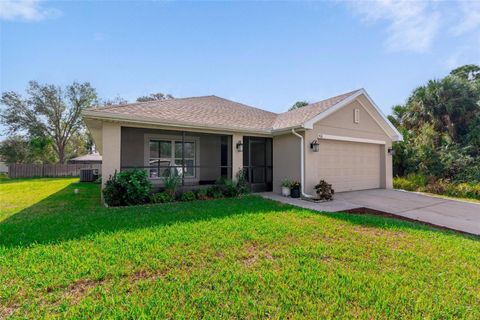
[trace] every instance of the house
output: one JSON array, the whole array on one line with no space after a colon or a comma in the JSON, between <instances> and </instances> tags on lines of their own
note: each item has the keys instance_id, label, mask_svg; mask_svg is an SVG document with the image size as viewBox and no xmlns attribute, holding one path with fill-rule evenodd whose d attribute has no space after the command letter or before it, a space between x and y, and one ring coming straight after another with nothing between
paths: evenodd
<instances>
[{"instance_id":1,"label":"house","mask_svg":"<svg viewBox=\"0 0 480 320\"><path fill-rule=\"evenodd\" d=\"M252 191L269 191L280 192L281 182L284 178L301 181L304 195L312 194L319 180L323 179L332 184L336 192L377 188L392 188L392 142L401 140L402 136L383 114L364 89L360 89L311 104L299 109L278 114L214 96L207 96L135 103L86 109L83 113L84 119L103 158L102 169L104 183L115 171L131 168L143 168L147 171L154 184L161 185L162 177L174 171L182 175L182 186L194 186L212 183L221 176L235 179L237 173L243 168Z\"/></svg>"},{"instance_id":2,"label":"house","mask_svg":"<svg viewBox=\"0 0 480 320\"><path fill-rule=\"evenodd\" d=\"M90 153L92 154L88 154L73 158L68 161L69 164L101 164L102 162L102 156L98 153Z\"/></svg>"}]
</instances>

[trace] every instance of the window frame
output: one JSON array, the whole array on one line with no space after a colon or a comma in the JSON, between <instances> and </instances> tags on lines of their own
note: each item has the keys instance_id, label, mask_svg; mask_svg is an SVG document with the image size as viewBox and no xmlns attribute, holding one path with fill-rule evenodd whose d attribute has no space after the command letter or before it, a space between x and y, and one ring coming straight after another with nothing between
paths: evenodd
<instances>
[{"instance_id":1,"label":"window frame","mask_svg":"<svg viewBox=\"0 0 480 320\"><path fill-rule=\"evenodd\" d=\"M175 161L183 159L175 157L175 144L182 142L182 135L157 134L144 134L144 164L146 167L150 167L150 141L167 141L171 143L171 157L164 159L169 159L170 165L175 164ZM185 143L194 143L194 158L189 157L185 157L185 160L194 160L194 176L189 176L185 175L183 180L190 182L198 182L200 178L200 168L196 166L200 166L200 138L197 136L185 136ZM163 178L162 176L154 177L150 177L150 168L147 168L147 172L149 177L152 182L157 183L162 183ZM154 158L160 160L165 158L158 158Z\"/></svg>"}]
</instances>

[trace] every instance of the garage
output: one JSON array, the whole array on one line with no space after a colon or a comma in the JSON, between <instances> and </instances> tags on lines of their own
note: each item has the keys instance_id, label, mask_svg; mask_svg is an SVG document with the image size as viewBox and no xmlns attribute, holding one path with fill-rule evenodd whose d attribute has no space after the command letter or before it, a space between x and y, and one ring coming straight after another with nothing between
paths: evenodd
<instances>
[{"instance_id":1,"label":"garage","mask_svg":"<svg viewBox=\"0 0 480 320\"><path fill-rule=\"evenodd\" d=\"M322 140L320 144L318 155L318 173L320 177L330 183L336 192L381 188L381 145L377 144L339 141Z\"/></svg>"}]
</instances>

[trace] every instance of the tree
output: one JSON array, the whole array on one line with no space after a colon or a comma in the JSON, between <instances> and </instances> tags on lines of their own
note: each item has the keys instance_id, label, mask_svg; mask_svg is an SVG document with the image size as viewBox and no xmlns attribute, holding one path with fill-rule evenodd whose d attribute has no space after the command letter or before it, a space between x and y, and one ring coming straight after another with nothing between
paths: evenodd
<instances>
[{"instance_id":1,"label":"tree","mask_svg":"<svg viewBox=\"0 0 480 320\"><path fill-rule=\"evenodd\" d=\"M137 97L137 102L159 101L164 100L170 100L175 98L170 94L165 94L158 92L160 93L154 93L147 96L142 96L138 98Z\"/></svg>"},{"instance_id":2,"label":"tree","mask_svg":"<svg viewBox=\"0 0 480 320\"><path fill-rule=\"evenodd\" d=\"M8 163L23 163L28 162L30 156L29 143L23 137L18 135L13 136L9 137L4 140L0 142L0 155L3 160Z\"/></svg>"},{"instance_id":3,"label":"tree","mask_svg":"<svg viewBox=\"0 0 480 320\"><path fill-rule=\"evenodd\" d=\"M38 137L52 140L52 146L57 156L60 163L66 162L66 148L73 136L84 130L84 125L81 117L81 113L83 109L92 105L97 101L97 95L95 90L88 82L82 83L75 82L63 88L52 85L43 85L31 80L27 92L27 98L25 99L18 93L11 91L2 93L0 103L5 106L0 115L0 122L6 126L9 134L13 134L24 133L31 137Z\"/></svg>"},{"instance_id":4,"label":"tree","mask_svg":"<svg viewBox=\"0 0 480 320\"><path fill-rule=\"evenodd\" d=\"M459 181L467 181L480 177L480 67L473 65L466 65L453 70L449 75L441 79L428 81L425 85L416 88L405 104L394 106L392 115L388 117L404 136L404 141L395 144L394 169L395 174L400 175L411 173L419 173L439 178L455 179Z\"/></svg>"},{"instance_id":5,"label":"tree","mask_svg":"<svg viewBox=\"0 0 480 320\"><path fill-rule=\"evenodd\" d=\"M105 99L101 101L100 106L105 106L122 105L127 104L128 102L127 100L119 96L116 97L112 99Z\"/></svg>"},{"instance_id":6,"label":"tree","mask_svg":"<svg viewBox=\"0 0 480 320\"><path fill-rule=\"evenodd\" d=\"M430 123L434 125L436 131L442 133L447 132L456 143L467 133L471 121L476 117L480 116L479 93L473 84L461 78L457 77L448 76L440 80L431 80L424 86L417 88L407 102L406 108L403 112L401 121L408 129L419 128L425 124Z\"/></svg>"},{"instance_id":7,"label":"tree","mask_svg":"<svg viewBox=\"0 0 480 320\"><path fill-rule=\"evenodd\" d=\"M457 68L451 71L450 74L451 75L459 77L465 80L472 81L479 81L480 79L480 66L472 64L468 65L465 65Z\"/></svg>"},{"instance_id":8,"label":"tree","mask_svg":"<svg viewBox=\"0 0 480 320\"><path fill-rule=\"evenodd\" d=\"M289 108L289 111L298 109L308 105L310 104L306 101L298 101L293 104L295 105L291 105L293 106Z\"/></svg>"}]
</instances>

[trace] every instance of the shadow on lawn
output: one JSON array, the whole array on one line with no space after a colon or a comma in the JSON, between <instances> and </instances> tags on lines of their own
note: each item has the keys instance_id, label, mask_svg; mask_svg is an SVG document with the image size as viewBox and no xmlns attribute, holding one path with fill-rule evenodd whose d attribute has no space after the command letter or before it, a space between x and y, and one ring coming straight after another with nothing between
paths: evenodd
<instances>
[{"instance_id":1,"label":"shadow on lawn","mask_svg":"<svg viewBox=\"0 0 480 320\"><path fill-rule=\"evenodd\" d=\"M137 229L187 222L222 218L230 216L248 214L258 214L266 212L282 212L296 208L256 196L249 196L242 199L227 199L158 205L123 208L105 208L100 203L100 186L96 184L82 183L74 183L39 202L14 214L0 223L0 246L15 247L25 247L36 243L41 244L55 243L92 236L101 233L107 233L119 231L129 231ZM394 219L368 215L342 214L325 214L321 214L330 218L342 220L351 224L384 229L427 229L433 232L450 233L450 232L421 225L416 223L401 221ZM460 237L477 238L456 233ZM74 194L75 187L80 190L79 194Z\"/></svg>"},{"instance_id":2,"label":"shadow on lawn","mask_svg":"<svg viewBox=\"0 0 480 320\"><path fill-rule=\"evenodd\" d=\"M100 204L100 185L88 183L74 183L34 204L14 214L0 222L0 246L15 247L24 247L34 244L58 243L64 241L82 238L101 233L108 233L122 230L127 231L144 228L188 222L222 218L235 215L281 211L285 211L285 206L257 197L247 197L243 199L223 199L208 201L199 201L188 203L176 203L130 207L126 208L106 208ZM74 194L74 188L79 188L79 194Z\"/></svg>"}]
</instances>

